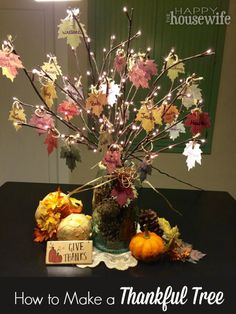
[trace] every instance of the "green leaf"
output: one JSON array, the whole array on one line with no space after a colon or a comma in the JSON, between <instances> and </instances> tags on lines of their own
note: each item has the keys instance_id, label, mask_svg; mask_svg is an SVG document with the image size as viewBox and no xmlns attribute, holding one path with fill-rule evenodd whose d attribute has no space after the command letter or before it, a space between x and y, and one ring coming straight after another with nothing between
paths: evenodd
<instances>
[{"instance_id":1,"label":"green leaf","mask_svg":"<svg viewBox=\"0 0 236 314\"><path fill-rule=\"evenodd\" d=\"M76 166L76 162L81 162L81 160L80 151L73 145L65 145L61 147L60 157L63 159L66 159L66 164L71 171L73 171L74 170Z\"/></svg>"}]
</instances>

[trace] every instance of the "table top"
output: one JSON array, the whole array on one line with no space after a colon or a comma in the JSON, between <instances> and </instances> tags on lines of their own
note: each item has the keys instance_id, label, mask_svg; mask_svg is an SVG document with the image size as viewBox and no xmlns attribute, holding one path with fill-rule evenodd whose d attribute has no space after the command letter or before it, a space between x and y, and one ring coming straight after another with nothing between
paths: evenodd
<instances>
[{"instance_id":1,"label":"table top","mask_svg":"<svg viewBox=\"0 0 236 314\"><path fill-rule=\"evenodd\" d=\"M139 197L139 208L152 208L158 211L160 217L166 217L173 225L178 224L182 238L207 255L197 264L177 262L173 263L163 262L152 264L139 263L136 267L123 271L109 270L102 264L95 268L80 269L75 266L45 266L45 244L40 244L33 242L33 230L35 225L34 214L39 201L48 193L54 191L58 188L58 184L26 183L9 182L0 187L1 210L0 229L1 252L0 265L0 280L8 278L48 278L56 277L64 278L69 277L73 278L80 277L80 281L86 278L108 279L114 282L123 281L138 282L141 278L143 282L149 282L149 286L154 286L158 283L167 285L171 283L180 285L197 283L216 290L224 290L231 295L232 289L235 283L236 275L236 252L235 248L236 240L236 200L226 192L210 191L176 190L162 189L161 191L182 214L181 216L170 210L162 199L152 189L141 189ZM91 191L86 191L77 196L84 204L85 212L91 212ZM61 190L66 192L71 190L76 186L61 184Z\"/></svg>"}]
</instances>

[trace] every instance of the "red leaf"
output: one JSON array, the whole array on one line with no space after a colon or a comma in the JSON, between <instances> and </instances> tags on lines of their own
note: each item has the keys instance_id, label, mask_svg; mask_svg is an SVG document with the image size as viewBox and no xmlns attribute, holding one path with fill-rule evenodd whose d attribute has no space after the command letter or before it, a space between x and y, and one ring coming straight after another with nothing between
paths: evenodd
<instances>
[{"instance_id":1,"label":"red leaf","mask_svg":"<svg viewBox=\"0 0 236 314\"><path fill-rule=\"evenodd\" d=\"M108 173L110 173L111 174L116 168L121 166L122 165L121 160L121 155L120 151L114 151L108 150L105 154L104 158L103 159L103 163L107 168Z\"/></svg>"},{"instance_id":2,"label":"red leaf","mask_svg":"<svg viewBox=\"0 0 236 314\"><path fill-rule=\"evenodd\" d=\"M128 201L134 199L135 197L133 190L131 187L127 188L125 188L119 185L117 185L112 189L111 196L115 197L117 201L117 202L120 206L124 206L128 204Z\"/></svg>"},{"instance_id":3,"label":"red leaf","mask_svg":"<svg viewBox=\"0 0 236 314\"><path fill-rule=\"evenodd\" d=\"M44 144L48 145L47 146L47 150L49 155L53 152L54 149L57 149L58 143L58 142L57 138L53 136L51 132L50 131L47 135L46 140L45 138Z\"/></svg>"},{"instance_id":4,"label":"red leaf","mask_svg":"<svg viewBox=\"0 0 236 314\"><path fill-rule=\"evenodd\" d=\"M196 135L197 133L201 133L205 128L209 128L211 125L209 116L207 112L206 112L195 111L188 115L185 121L184 125L191 128L192 135Z\"/></svg>"}]
</instances>

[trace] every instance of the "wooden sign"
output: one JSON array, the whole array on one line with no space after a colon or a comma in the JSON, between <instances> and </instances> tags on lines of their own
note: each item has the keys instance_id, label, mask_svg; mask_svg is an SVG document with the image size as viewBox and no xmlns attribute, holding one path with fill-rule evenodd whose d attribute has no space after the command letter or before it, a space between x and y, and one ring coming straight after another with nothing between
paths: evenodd
<instances>
[{"instance_id":1,"label":"wooden sign","mask_svg":"<svg viewBox=\"0 0 236 314\"><path fill-rule=\"evenodd\" d=\"M92 254L93 248L92 241L86 240L82 240L84 241L48 241L47 243L46 256L46 264L91 264L92 262Z\"/></svg>"}]
</instances>

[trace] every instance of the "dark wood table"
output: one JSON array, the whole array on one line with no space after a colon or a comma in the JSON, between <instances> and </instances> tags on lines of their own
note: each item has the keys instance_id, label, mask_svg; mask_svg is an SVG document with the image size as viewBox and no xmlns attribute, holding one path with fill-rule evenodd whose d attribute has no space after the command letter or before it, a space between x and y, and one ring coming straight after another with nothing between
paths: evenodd
<instances>
[{"instance_id":1,"label":"dark wood table","mask_svg":"<svg viewBox=\"0 0 236 314\"><path fill-rule=\"evenodd\" d=\"M22 313L44 313L63 312L76 313L82 311L99 311L103 312L117 310L139 313L147 310L155 313L162 312L160 305L120 305L121 292L120 288L125 286L132 287L136 292L143 291L156 291L158 286L164 291L168 285L176 291L180 291L184 286L188 286L188 300L185 305L169 305L167 313L186 313L190 311L194 313L234 313L234 294L236 282L236 201L229 193L212 191L174 190L162 189L161 191L183 215L179 215L170 210L165 203L154 191L147 189L140 190L139 201L140 208L152 208L157 210L159 215L169 219L171 223L179 226L182 237L185 241L193 244L195 248L207 253L206 257L196 264L178 262L174 263L161 262L153 264L147 264L139 263L137 267L130 268L126 271L109 270L102 264L95 268L80 269L75 266L45 266L45 245L34 243L32 233L35 225L34 214L39 201L48 193L57 189L58 185L54 184L28 183L17 183L9 182L0 187L1 210L0 229L1 252L0 267L1 302L7 305L11 312ZM91 305L87 306L77 305L62 305L61 301L66 291L76 292L86 295L89 289L93 295L108 296L116 296L116 305ZM45 303L39 306L14 304L14 292L23 292L33 296L42 294L46 298L49 292L61 298L59 305L51 306ZM200 305L192 305L193 287L202 287L202 291L223 291L225 301L220 305L211 305L204 303ZM77 196L83 201L86 212L91 212L91 190ZM61 185L61 190L65 192L72 190L75 186L71 185Z\"/></svg>"}]
</instances>

